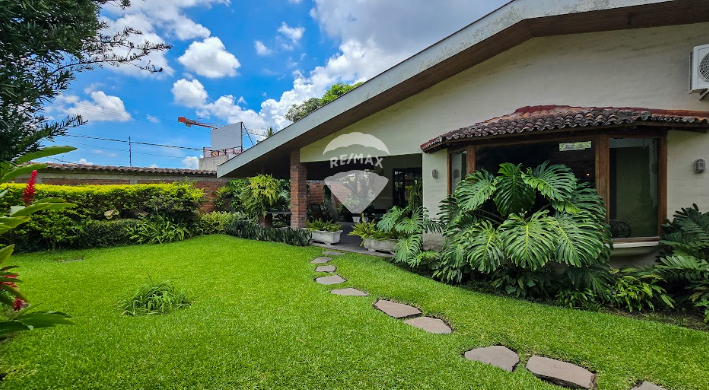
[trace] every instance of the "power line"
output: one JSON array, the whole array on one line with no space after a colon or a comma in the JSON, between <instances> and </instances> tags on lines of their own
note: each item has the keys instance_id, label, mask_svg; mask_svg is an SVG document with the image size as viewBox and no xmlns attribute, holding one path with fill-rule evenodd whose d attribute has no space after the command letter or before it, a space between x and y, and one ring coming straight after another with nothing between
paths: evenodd
<instances>
[{"instance_id":1,"label":"power line","mask_svg":"<svg viewBox=\"0 0 709 390\"><path fill-rule=\"evenodd\" d=\"M167 148L180 149L190 150L197 151L202 151L202 148L194 148L182 146L174 145L157 144L153 143L141 142L124 140L109 138L91 136L85 135L75 134L73 135L64 135L67 137L82 138L98 140L104 141L117 142L129 144L129 143L143 145L159 147Z\"/></svg>"}]
</instances>

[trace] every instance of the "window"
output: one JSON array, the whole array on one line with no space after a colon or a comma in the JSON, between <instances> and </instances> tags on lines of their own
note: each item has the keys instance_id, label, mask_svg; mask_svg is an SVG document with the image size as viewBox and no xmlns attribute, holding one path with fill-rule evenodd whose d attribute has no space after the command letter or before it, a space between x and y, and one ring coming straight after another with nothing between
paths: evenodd
<instances>
[{"instance_id":1,"label":"window","mask_svg":"<svg viewBox=\"0 0 709 390\"><path fill-rule=\"evenodd\" d=\"M407 168L405 169L394 169L393 174L393 202L395 206L404 207L407 205L408 199L408 195L407 188L412 185L422 180L422 168Z\"/></svg>"},{"instance_id":2,"label":"window","mask_svg":"<svg viewBox=\"0 0 709 390\"><path fill-rule=\"evenodd\" d=\"M454 192L457 186L460 182L466 175L467 171L467 150L456 152L451 154L450 159L450 186L451 192Z\"/></svg>"},{"instance_id":3,"label":"window","mask_svg":"<svg viewBox=\"0 0 709 390\"><path fill-rule=\"evenodd\" d=\"M614 238L645 237L657 236L658 232L658 140L634 138L618 139L610 138L610 178L609 182L610 194L608 205L611 229Z\"/></svg>"},{"instance_id":4,"label":"window","mask_svg":"<svg viewBox=\"0 0 709 390\"><path fill-rule=\"evenodd\" d=\"M464 177L467 169L484 169L496 173L501 163L509 162L527 167L534 167L548 160L553 164L563 164L569 166L577 177L598 189L600 194L605 200L608 211L607 216L614 239L636 239L658 237L660 221L664 219L666 198L664 184L666 169L663 165L665 149L664 142L666 131L653 129L642 132L638 129L630 131L619 129L609 134L598 131L583 137L552 138L518 141L508 141L503 145L487 144L471 146L464 150L450 153L450 176L452 193ZM468 163L468 153L472 159ZM466 166L474 163L474 167Z\"/></svg>"}]
</instances>

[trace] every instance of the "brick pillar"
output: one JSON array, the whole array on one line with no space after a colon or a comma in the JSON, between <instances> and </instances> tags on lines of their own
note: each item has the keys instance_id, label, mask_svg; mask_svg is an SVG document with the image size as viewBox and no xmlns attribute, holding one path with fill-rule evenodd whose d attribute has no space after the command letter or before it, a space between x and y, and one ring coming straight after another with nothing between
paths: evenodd
<instances>
[{"instance_id":1,"label":"brick pillar","mask_svg":"<svg viewBox=\"0 0 709 390\"><path fill-rule=\"evenodd\" d=\"M302 228L306 227L307 215L307 170L306 165L300 162L300 150L298 149L291 152L290 157L290 176L291 206L291 228Z\"/></svg>"}]
</instances>

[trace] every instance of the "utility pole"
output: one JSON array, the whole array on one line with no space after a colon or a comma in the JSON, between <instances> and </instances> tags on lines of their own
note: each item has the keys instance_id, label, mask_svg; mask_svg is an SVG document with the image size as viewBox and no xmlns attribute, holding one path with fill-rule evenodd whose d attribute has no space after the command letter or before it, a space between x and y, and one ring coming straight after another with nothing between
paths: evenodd
<instances>
[{"instance_id":1,"label":"utility pole","mask_svg":"<svg viewBox=\"0 0 709 390\"><path fill-rule=\"evenodd\" d=\"M132 162L132 145L131 138L129 135L128 139L129 147L129 164L131 168L133 167Z\"/></svg>"}]
</instances>

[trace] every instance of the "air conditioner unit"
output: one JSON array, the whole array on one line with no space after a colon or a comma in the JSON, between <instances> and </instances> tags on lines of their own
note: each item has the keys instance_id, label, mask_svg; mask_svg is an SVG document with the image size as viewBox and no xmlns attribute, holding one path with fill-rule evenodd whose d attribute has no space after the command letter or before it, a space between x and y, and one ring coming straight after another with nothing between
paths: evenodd
<instances>
[{"instance_id":1,"label":"air conditioner unit","mask_svg":"<svg viewBox=\"0 0 709 390\"><path fill-rule=\"evenodd\" d=\"M694 93L699 92L704 97L709 89L709 45L702 45L694 48L690 58L690 92Z\"/></svg>"}]
</instances>

